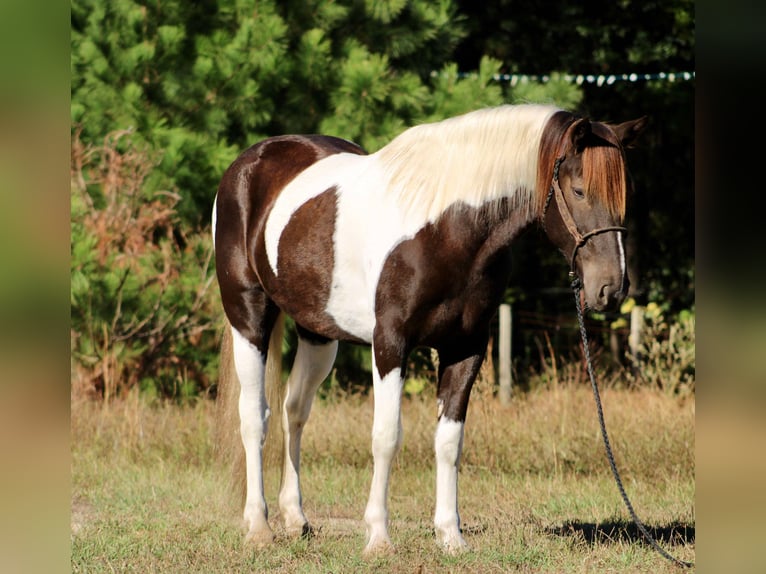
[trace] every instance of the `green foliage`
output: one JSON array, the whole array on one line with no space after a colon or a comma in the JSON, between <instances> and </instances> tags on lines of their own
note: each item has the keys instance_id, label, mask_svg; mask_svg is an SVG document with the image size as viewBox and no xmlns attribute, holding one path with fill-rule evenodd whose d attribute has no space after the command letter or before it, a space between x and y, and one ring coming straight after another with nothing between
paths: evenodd
<instances>
[{"instance_id":1,"label":"green foliage","mask_svg":"<svg viewBox=\"0 0 766 574\"><path fill-rule=\"evenodd\" d=\"M325 132L356 140L371 151L378 148L411 124L502 101L501 91L490 79L499 62L485 64L479 78L449 84L429 83L431 69L457 70L444 61L464 35L452 1L278 2L267 0L195 3L128 0L75 0L72 5L71 53L73 149L72 222L72 332L74 368L78 378L109 396L137 385L148 394L179 396L192 395L209 387L216 354L216 328L222 312L215 302L209 235L205 232L215 191L222 173L241 150L267 135L288 132ZM345 385L369 375L369 350L343 347L334 380Z\"/></svg>"},{"instance_id":2,"label":"green foliage","mask_svg":"<svg viewBox=\"0 0 766 574\"><path fill-rule=\"evenodd\" d=\"M83 146L76 136L72 147L74 174L71 193L71 316L74 387L84 393L99 393L107 400L137 385L148 394L158 396L193 397L206 390L214 379L220 309L212 273L212 245L208 235L185 236L176 212L178 196L170 192L147 194L143 185L147 175L155 169L157 159L136 147L127 131L110 136L101 147Z\"/></svg>"},{"instance_id":3,"label":"green foliage","mask_svg":"<svg viewBox=\"0 0 766 574\"><path fill-rule=\"evenodd\" d=\"M533 102L538 103L552 103L564 109L570 109L575 110L581 105L583 95L582 91L570 82L564 79L561 73L556 72L551 74L548 83L542 84L535 82L523 82L516 86L513 92L513 98L515 103Z\"/></svg>"},{"instance_id":4,"label":"green foliage","mask_svg":"<svg viewBox=\"0 0 766 574\"><path fill-rule=\"evenodd\" d=\"M693 62L693 13L690 1L600 3L597 10L562 2L549 17L514 0L483 4L443 0L302 0L214 0L199 2L128 0L73 0L71 7L71 111L73 146L72 224L72 328L74 369L109 393L117 391L117 381L162 395L194 394L209 387L216 360L215 329L223 311L216 304L208 228L213 197L223 172L241 151L263 137L283 133L328 133L356 141L373 152L409 126L504 102L543 101L578 109L594 117L625 119L623 101L641 103L642 114L667 102L673 93L660 86L611 90L615 102L607 105L554 72L625 72L624 63L654 67ZM656 175L666 210L638 194L632 233L643 238L639 246L657 258L642 267L643 294L684 309L693 290L693 254L677 266L673 250L692 244L683 235L694 205L682 192L688 189L689 153L659 133L649 138L649 145L664 149L653 161L631 158L634 173ZM539 284L553 284L559 258L521 239L514 261L525 273L513 278L514 300L521 306L538 299ZM368 375L369 351L342 345L334 381L341 386ZM510 71L551 74L551 82L509 85L495 81L496 73ZM659 121L675 134L684 133L686 117L669 108ZM673 104L683 108L689 96L680 92Z\"/></svg>"},{"instance_id":5,"label":"green foliage","mask_svg":"<svg viewBox=\"0 0 766 574\"><path fill-rule=\"evenodd\" d=\"M644 319L644 328L642 332L638 356L631 358L637 378L646 384L660 389L668 394L685 396L694 393L696 372L695 351L695 312L691 310L683 310L673 319L669 319L658 304L651 303L645 308Z\"/></svg>"},{"instance_id":6,"label":"green foliage","mask_svg":"<svg viewBox=\"0 0 766 574\"><path fill-rule=\"evenodd\" d=\"M151 149L164 151L157 166L158 174L147 182L147 193L173 188L185 190L177 207L183 219L196 223L207 220L211 198L223 170L236 156L243 140L261 138L273 113L277 93L287 72L286 26L271 2L240 2L235 5L174 2L158 3L153 2L78 0L72 4L72 121L86 144L94 144L113 131L134 128L136 141L144 142Z\"/></svg>"}]
</instances>

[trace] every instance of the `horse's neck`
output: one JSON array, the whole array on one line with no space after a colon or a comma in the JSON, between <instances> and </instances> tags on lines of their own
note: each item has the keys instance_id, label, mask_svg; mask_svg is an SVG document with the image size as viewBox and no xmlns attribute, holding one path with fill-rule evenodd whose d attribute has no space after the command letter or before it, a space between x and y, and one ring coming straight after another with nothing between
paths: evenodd
<instances>
[{"instance_id":1,"label":"horse's neck","mask_svg":"<svg viewBox=\"0 0 766 574\"><path fill-rule=\"evenodd\" d=\"M499 249L509 247L515 238L525 229L535 221L535 217L531 208L526 206L512 205L509 206L510 201L506 199L498 202L504 206L499 209L492 209L487 219L487 247Z\"/></svg>"}]
</instances>

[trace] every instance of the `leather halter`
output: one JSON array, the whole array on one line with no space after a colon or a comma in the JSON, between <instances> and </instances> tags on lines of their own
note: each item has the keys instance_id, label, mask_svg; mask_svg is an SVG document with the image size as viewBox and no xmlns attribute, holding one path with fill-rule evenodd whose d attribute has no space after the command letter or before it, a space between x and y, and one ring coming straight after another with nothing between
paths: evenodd
<instances>
[{"instance_id":1,"label":"leather halter","mask_svg":"<svg viewBox=\"0 0 766 574\"><path fill-rule=\"evenodd\" d=\"M570 257L570 276L576 276L575 265L576 257L579 250L589 239L596 235L611 231L625 233L627 229L621 226L608 226L589 231L584 234L581 234L566 204L559 182L559 168L565 157L561 156L555 161L552 182L545 203L542 219L544 223L546 213L552 198L555 194L559 213L567 229L574 240L575 244L573 251Z\"/></svg>"}]
</instances>

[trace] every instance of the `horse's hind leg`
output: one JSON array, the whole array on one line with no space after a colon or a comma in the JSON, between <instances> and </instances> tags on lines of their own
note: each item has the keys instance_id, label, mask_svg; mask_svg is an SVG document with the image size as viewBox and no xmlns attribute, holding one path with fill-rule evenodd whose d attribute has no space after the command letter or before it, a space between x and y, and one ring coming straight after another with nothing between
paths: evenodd
<instances>
[{"instance_id":1,"label":"horse's hind leg","mask_svg":"<svg viewBox=\"0 0 766 574\"><path fill-rule=\"evenodd\" d=\"M241 437L245 452L246 480L246 498L243 516L248 528L246 541L259 545L273 542L273 534L268 522L268 511L264 494L262 450L267 431L270 412L265 393L265 368L269 338L278 314L277 308L258 287L239 293L238 297L226 300L227 314L232 324L234 364L240 384L239 409Z\"/></svg>"},{"instance_id":2,"label":"horse's hind leg","mask_svg":"<svg viewBox=\"0 0 766 574\"><path fill-rule=\"evenodd\" d=\"M239 402L240 430L245 451L247 486L244 518L248 528L246 540L258 545L271 542L273 538L273 534L268 524L268 512L264 494L262 449L267 430L270 413L266 400L264 379L266 351L254 345L232 326L235 368L241 385Z\"/></svg>"},{"instance_id":3,"label":"horse's hind leg","mask_svg":"<svg viewBox=\"0 0 766 574\"><path fill-rule=\"evenodd\" d=\"M282 482L279 497L279 505L287 532L291 535L309 535L311 529L302 509L302 501L299 476L300 462L300 450L302 433L309 416L312 404L317 388L330 372L337 353L338 342L302 336L299 328L298 350L287 383L287 395L285 399L282 426L284 430L285 454Z\"/></svg>"}]
</instances>

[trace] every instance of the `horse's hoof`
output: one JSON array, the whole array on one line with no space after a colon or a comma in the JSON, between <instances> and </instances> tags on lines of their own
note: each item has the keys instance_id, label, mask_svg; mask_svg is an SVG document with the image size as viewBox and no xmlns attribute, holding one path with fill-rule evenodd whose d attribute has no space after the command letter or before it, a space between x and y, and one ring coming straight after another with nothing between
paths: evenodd
<instances>
[{"instance_id":1,"label":"horse's hoof","mask_svg":"<svg viewBox=\"0 0 766 574\"><path fill-rule=\"evenodd\" d=\"M386 539L380 539L376 540L370 540L364 549L363 556L367 558L371 558L379 556L393 555L396 552L394 547L390 540Z\"/></svg>"},{"instance_id":2,"label":"horse's hoof","mask_svg":"<svg viewBox=\"0 0 766 574\"><path fill-rule=\"evenodd\" d=\"M444 553L451 555L458 555L469 551L470 549L460 533L451 533L449 534L437 531L437 538L439 546L441 547Z\"/></svg>"},{"instance_id":3,"label":"horse's hoof","mask_svg":"<svg viewBox=\"0 0 766 574\"><path fill-rule=\"evenodd\" d=\"M285 528L288 537L293 538L301 538L308 539L314 537L319 531L316 529L307 522L297 526L290 526Z\"/></svg>"},{"instance_id":4,"label":"horse's hoof","mask_svg":"<svg viewBox=\"0 0 766 574\"><path fill-rule=\"evenodd\" d=\"M442 544L442 549L446 554L454 556L466 553L470 551L470 547L462 540L458 542L453 542L446 544Z\"/></svg>"},{"instance_id":5,"label":"horse's hoof","mask_svg":"<svg viewBox=\"0 0 766 574\"><path fill-rule=\"evenodd\" d=\"M266 528L257 530L252 530L245 536L245 545L249 547L260 548L273 544L274 540L274 535L270 528Z\"/></svg>"}]
</instances>

